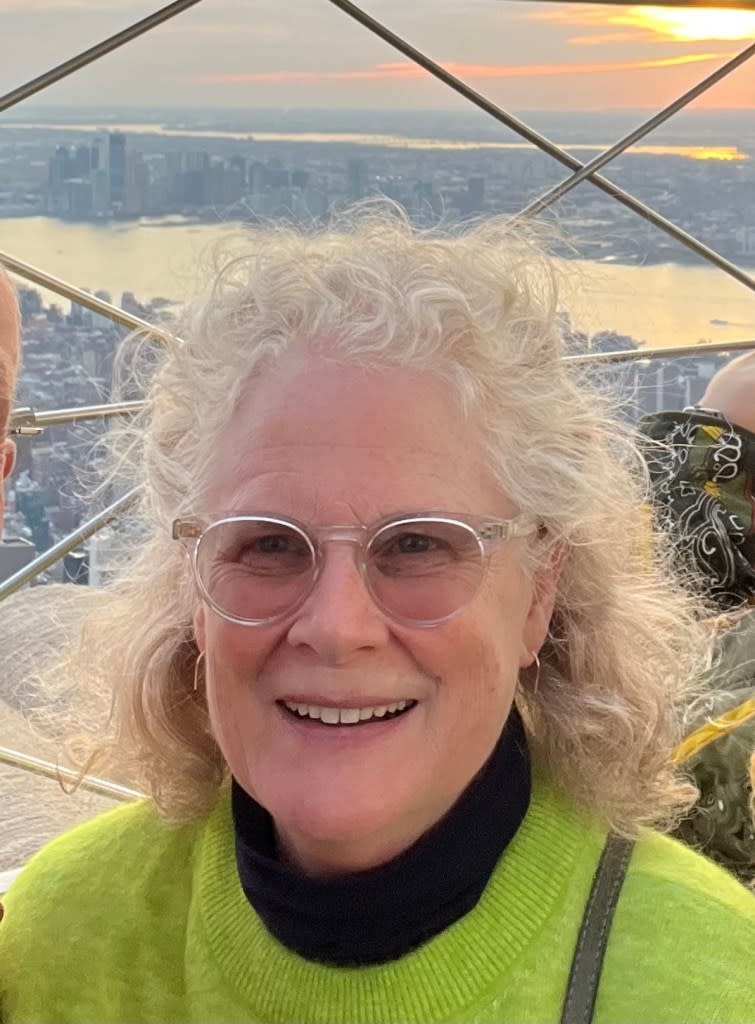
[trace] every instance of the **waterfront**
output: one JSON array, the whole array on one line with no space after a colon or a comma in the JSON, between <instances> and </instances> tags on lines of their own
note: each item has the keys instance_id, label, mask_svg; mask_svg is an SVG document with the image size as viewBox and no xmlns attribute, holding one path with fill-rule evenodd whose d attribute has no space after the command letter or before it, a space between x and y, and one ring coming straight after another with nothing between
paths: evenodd
<instances>
[{"instance_id":1,"label":"waterfront","mask_svg":"<svg viewBox=\"0 0 755 1024\"><path fill-rule=\"evenodd\" d=\"M231 131L219 129L184 127L176 128L157 123L142 123L124 122L100 124L94 123L63 123L11 122L12 129L32 132L89 133L116 131L138 136L155 136L201 140L225 140L262 143L279 142L315 145L332 144L352 146L426 150L468 150L535 151L535 146L528 142L509 142L480 139L419 138L414 135L355 132L287 131ZM697 160L748 160L751 156L737 145L713 145L638 143L631 147L632 154L676 156ZM610 142L584 142L565 141L555 143L566 151L596 153L608 148Z\"/></svg>"},{"instance_id":2,"label":"waterfront","mask_svg":"<svg viewBox=\"0 0 755 1024\"><path fill-rule=\"evenodd\" d=\"M0 219L0 249L83 288L107 290L117 303L126 289L142 301L160 296L179 303L193 293L201 279L198 268L216 244L239 232L240 224L188 223L179 219L171 222L113 222L107 225L65 222L45 217ZM572 259L566 265L564 307L570 311L574 324L589 333L611 329L651 345L682 345L704 340L726 341L755 337L755 296L748 289L708 264L694 266L669 263L637 267ZM45 299L57 301L67 309L67 304L46 292Z\"/></svg>"}]
</instances>

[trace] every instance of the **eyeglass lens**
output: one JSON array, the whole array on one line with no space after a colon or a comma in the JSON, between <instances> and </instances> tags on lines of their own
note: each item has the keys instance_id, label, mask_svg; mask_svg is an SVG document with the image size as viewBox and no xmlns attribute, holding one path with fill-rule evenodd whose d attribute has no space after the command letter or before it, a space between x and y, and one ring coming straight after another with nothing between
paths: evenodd
<instances>
[{"instance_id":1,"label":"eyeglass lens","mask_svg":"<svg viewBox=\"0 0 755 1024\"><path fill-rule=\"evenodd\" d=\"M202 536L197 554L197 569L202 586L217 609L237 619L263 621L283 616L307 596L317 574L317 553L314 541L293 525L265 519L239 519L214 523ZM365 555L365 579L375 602L389 615L409 621L424 622L442 621L472 599L482 579L483 559L475 531L461 523L426 520L416 520L384 526L371 537Z\"/></svg>"}]
</instances>

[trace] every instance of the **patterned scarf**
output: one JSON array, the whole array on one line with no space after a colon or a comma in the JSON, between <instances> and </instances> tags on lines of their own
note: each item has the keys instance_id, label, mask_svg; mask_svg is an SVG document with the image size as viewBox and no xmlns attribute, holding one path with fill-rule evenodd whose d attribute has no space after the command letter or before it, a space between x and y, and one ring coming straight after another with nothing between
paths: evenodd
<instances>
[{"instance_id":1,"label":"patterned scarf","mask_svg":"<svg viewBox=\"0 0 755 1024\"><path fill-rule=\"evenodd\" d=\"M678 539L680 554L696 574L705 580L707 591L722 608L732 608L755 597L755 500L753 484L755 477L755 435L709 410L688 409L682 412L662 412L643 417L639 424L641 435L648 439L642 446L649 469L653 489L654 513L658 526Z\"/></svg>"}]
</instances>

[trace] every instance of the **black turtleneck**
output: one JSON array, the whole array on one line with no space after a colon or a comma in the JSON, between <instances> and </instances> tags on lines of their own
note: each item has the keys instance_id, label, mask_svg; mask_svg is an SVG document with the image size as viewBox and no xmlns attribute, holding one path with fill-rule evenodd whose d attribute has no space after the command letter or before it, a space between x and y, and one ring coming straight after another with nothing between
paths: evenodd
<instances>
[{"instance_id":1,"label":"black turtleneck","mask_svg":"<svg viewBox=\"0 0 755 1024\"><path fill-rule=\"evenodd\" d=\"M379 867L343 876L320 879L302 875L278 859L272 817L233 780L232 801L237 866L243 892L270 932L284 945L308 959L339 966L377 964L398 958L444 930L475 907L503 850L512 839L528 809L531 787L529 755L521 719L514 709L489 760L444 818L398 857Z\"/></svg>"}]
</instances>

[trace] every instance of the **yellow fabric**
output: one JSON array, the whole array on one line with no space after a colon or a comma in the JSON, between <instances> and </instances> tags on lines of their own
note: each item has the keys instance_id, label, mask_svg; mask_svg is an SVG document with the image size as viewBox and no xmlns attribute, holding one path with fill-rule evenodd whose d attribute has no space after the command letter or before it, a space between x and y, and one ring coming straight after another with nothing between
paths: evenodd
<instances>
[{"instance_id":1,"label":"yellow fabric","mask_svg":"<svg viewBox=\"0 0 755 1024\"><path fill-rule=\"evenodd\" d=\"M755 716L755 697L748 700L695 730L678 745L673 755L673 763L682 763L702 749L708 744L723 735L730 732Z\"/></svg>"}]
</instances>

